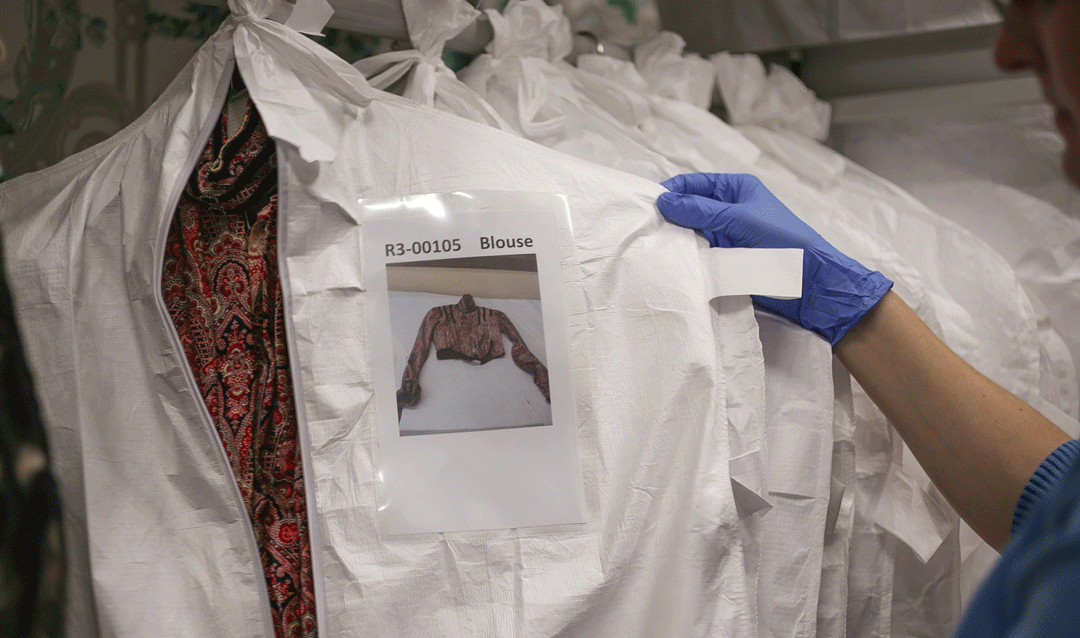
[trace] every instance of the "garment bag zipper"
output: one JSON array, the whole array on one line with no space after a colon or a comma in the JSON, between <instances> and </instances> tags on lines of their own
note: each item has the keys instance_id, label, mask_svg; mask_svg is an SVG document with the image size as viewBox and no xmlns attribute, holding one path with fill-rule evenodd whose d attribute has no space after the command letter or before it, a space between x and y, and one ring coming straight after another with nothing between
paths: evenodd
<instances>
[{"instance_id":1,"label":"garment bag zipper","mask_svg":"<svg viewBox=\"0 0 1080 638\"><path fill-rule=\"evenodd\" d=\"M242 518L242 523L246 532L248 548L259 593L263 616L265 638L275 638L269 595L255 536L254 527L241 494L225 449L188 363L175 325L165 304L160 284L163 273L165 246L183 188L195 167L214 126L220 121L221 111L225 106L228 89L236 63L234 58L228 63L214 98L209 119L203 126L169 198L169 222L163 226L158 238L154 255L155 291L154 296L161 320L167 327L167 331L180 363L187 386L197 404L200 416L215 445L219 462L224 473L227 477L231 493Z\"/></svg>"},{"instance_id":2,"label":"garment bag zipper","mask_svg":"<svg viewBox=\"0 0 1080 638\"><path fill-rule=\"evenodd\" d=\"M276 145L278 180L278 210L277 233L278 270L284 308L285 329L289 362L289 372L292 383L296 415L297 435L300 444L306 507L308 520L308 536L311 552L313 583L315 589L317 633L321 637L326 635L326 609L321 546L317 513L316 493L312 475L314 471L303 388L296 371L300 370L292 311L293 305L290 280L286 261L287 247L287 221L285 212L288 207L288 184L285 178L285 160L279 146Z\"/></svg>"}]
</instances>

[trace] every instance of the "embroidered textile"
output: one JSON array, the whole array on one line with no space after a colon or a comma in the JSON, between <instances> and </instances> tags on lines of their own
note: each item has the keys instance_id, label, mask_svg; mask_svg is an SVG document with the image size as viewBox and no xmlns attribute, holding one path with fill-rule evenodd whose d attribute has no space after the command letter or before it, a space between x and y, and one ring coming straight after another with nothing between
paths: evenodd
<instances>
[{"instance_id":1,"label":"embroidered textile","mask_svg":"<svg viewBox=\"0 0 1080 638\"><path fill-rule=\"evenodd\" d=\"M550 401L548 378L546 367L533 355L508 317L500 311L477 306L472 296L466 293L457 304L434 307L425 315L402 377L402 384L397 393L398 410L418 405L420 398L419 376L434 343L437 359L462 359L476 361L482 364L505 355L502 337L505 333L512 343L511 357L518 367L530 374L546 400Z\"/></svg>"},{"instance_id":2,"label":"embroidered textile","mask_svg":"<svg viewBox=\"0 0 1080 638\"><path fill-rule=\"evenodd\" d=\"M227 107L205 148L179 202L168 236L162 285L166 303L198 385L226 451L254 528L266 579L277 638L308 638L316 635L314 589L301 456L285 331L283 302L277 262L277 170L275 148L250 100L242 123L230 137Z\"/></svg>"}]
</instances>

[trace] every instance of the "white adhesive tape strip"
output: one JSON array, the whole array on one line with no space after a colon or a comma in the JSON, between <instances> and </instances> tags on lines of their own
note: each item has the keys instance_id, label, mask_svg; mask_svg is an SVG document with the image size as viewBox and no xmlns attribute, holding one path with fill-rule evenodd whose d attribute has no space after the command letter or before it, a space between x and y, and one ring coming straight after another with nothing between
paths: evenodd
<instances>
[{"instance_id":1,"label":"white adhesive tape strip","mask_svg":"<svg viewBox=\"0 0 1080 638\"><path fill-rule=\"evenodd\" d=\"M757 295L783 299L795 299L801 297L802 285L803 249L725 248L706 248L702 256L708 283L711 287L710 298L739 295Z\"/></svg>"},{"instance_id":2,"label":"white adhesive tape strip","mask_svg":"<svg viewBox=\"0 0 1080 638\"><path fill-rule=\"evenodd\" d=\"M302 33L313 35L321 35L323 28L329 20L334 11L327 0L299 0L288 20L285 24Z\"/></svg>"},{"instance_id":3,"label":"white adhesive tape strip","mask_svg":"<svg viewBox=\"0 0 1080 638\"><path fill-rule=\"evenodd\" d=\"M295 5L285 0L278 0L274 8L267 17L271 20L281 23L302 33L313 35L322 35L321 31L333 14L334 10L327 0L296 0Z\"/></svg>"}]
</instances>

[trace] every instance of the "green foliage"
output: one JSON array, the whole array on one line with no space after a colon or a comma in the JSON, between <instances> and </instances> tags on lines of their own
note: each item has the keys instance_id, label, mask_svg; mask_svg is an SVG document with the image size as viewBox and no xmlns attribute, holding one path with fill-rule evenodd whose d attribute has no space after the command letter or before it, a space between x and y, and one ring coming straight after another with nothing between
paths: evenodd
<instances>
[{"instance_id":1,"label":"green foliage","mask_svg":"<svg viewBox=\"0 0 1080 638\"><path fill-rule=\"evenodd\" d=\"M636 24L637 20L637 16L638 4L637 0L606 0L608 5L619 9L622 13L625 20L628 24Z\"/></svg>"},{"instance_id":2,"label":"green foliage","mask_svg":"<svg viewBox=\"0 0 1080 638\"><path fill-rule=\"evenodd\" d=\"M145 18L146 24L145 37L156 35L169 38L189 39L199 42L207 40L220 26L229 14L228 9L213 5L189 1L182 11L183 15L177 16L152 11L148 11Z\"/></svg>"},{"instance_id":3,"label":"green foliage","mask_svg":"<svg viewBox=\"0 0 1080 638\"><path fill-rule=\"evenodd\" d=\"M476 55L446 50L443 54L442 59L447 66L456 73L458 71L467 66L475 59Z\"/></svg>"},{"instance_id":4,"label":"green foliage","mask_svg":"<svg viewBox=\"0 0 1080 638\"><path fill-rule=\"evenodd\" d=\"M105 33L107 26L106 21L100 17L95 17L90 19L85 28L85 32L86 38L95 45L99 46L105 42Z\"/></svg>"},{"instance_id":5,"label":"green foliage","mask_svg":"<svg viewBox=\"0 0 1080 638\"><path fill-rule=\"evenodd\" d=\"M351 63L363 58L369 57L377 53L383 42L382 38L374 36L368 36L333 28L326 28L322 36L308 36L313 40L347 61Z\"/></svg>"},{"instance_id":6,"label":"green foliage","mask_svg":"<svg viewBox=\"0 0 1080 638\"><path fill-rule=\"evenodd\" d=\"M77 51L82 50L84 34L91 43L100 46L104 41L104 34L106 23L103 18L88 15L82 12L72 0L66 0L58 6L50 7L43 17L43 22L46 32L50 34L50 42L53 48Z\"/></svg>"}]
</instances>

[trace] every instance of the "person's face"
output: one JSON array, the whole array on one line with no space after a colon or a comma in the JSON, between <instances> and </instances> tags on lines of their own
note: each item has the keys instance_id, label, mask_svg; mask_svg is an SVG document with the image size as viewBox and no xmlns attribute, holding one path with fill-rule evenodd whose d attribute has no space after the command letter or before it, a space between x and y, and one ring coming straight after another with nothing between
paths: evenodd
<instances>
[{"instance_id":1,"label":"person's face","mask_svg":"<svg viewBox=\"0 0 1080 638\"><path fill-rule=\"evenodd\" d=\"M994 47L994 61L1002 69L1008 71L1032 70L1038 77L1047 100L1054 107L1056 124L1066 143L1063 160L1064 173L1073 183L1080 186L1080 0L1012 0L1004 10L1005 20Z\"/></svg>"}]
</instances>

